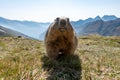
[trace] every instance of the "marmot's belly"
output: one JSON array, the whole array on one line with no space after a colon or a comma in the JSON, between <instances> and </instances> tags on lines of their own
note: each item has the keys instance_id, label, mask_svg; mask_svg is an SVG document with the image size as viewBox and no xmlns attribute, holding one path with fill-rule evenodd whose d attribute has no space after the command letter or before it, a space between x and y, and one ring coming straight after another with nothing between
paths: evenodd
<instances>
[{"instance_id":1,"label":"marmot's belly","mask_svg":"<svg viewBox=\"0 0 120 80\"><path fill-rule=\"evenodd\" d=\"M70 41L65 37L63 36L61 37L57 37L55 41L54 40L55 43L53 44L57 47L59 47L59 49L69 49L67 48L71 46L71 45Z\"/></svg>"}]
</instances>

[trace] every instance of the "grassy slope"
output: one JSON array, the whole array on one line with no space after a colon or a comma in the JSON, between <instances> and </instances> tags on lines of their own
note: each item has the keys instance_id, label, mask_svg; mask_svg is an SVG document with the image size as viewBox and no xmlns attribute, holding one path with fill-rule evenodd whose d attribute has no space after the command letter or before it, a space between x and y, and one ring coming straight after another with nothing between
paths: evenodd
<instances>
[{"instance_id":1,"label":"grassy slope","mask_svg":"<svg viewBox=\"0 0 120 80\"><path fill-rule=\"evenodd\" d=\"M31 40L20 38L16 38L8 37L0 38L0 80L80 80L81 77L81 80L120 80L120 37L104 37L93 35L92 36L82 37L79 38L79 44L74 56L63 57L59 59L57 60L59 61L51 61L46 57L45 56L45 50L43 42L35 40Z\"/></svg>"}]
</instances>

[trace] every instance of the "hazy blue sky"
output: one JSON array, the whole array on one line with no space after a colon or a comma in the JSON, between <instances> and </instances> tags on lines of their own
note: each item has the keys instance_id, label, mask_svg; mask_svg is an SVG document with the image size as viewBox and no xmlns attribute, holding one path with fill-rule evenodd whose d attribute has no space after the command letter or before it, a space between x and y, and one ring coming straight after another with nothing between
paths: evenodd
<instances>
[{"instance_id":1,"label":"hazy blue sky","mask_svg":"<svg viewBox=\"0 0 120 80\"><path fill-rule=\"evenodd\" d=\"M24 20L29 20L41 22L48 22L53 21L56 17L61 16L65 16L70 18L70 20L75 20L73 21L80 19L85 19L89 17L93 17L93 18L98 15L102 16L107 14L108 15L117 15L115 16L120 17L120 0L0 0L0 16L3 17L11 19Z\"/></svg>"}]
</instances>

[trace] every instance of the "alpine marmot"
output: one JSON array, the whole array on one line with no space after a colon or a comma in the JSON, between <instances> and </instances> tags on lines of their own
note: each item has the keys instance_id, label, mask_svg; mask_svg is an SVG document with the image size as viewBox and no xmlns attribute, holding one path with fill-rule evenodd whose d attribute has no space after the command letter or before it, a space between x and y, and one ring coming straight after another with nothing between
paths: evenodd
<instances>
[{"instance_id":1,"label":"alpine marmot","mask_svg":"<svg viewBox=\"0 0 120 80\"><path fill-rule=\"evenodd\" d=\"M77 39L75 32L71 24L70 23L69 18L63 17L60 17L56 18L52 24L51 23L46 33L45 38L45 42L46 52L49 58L54 59L58 58L60 54L66 55L70 55L74 54L74 52L77 47L78 42Z\"/></svg>"}]
</instances>

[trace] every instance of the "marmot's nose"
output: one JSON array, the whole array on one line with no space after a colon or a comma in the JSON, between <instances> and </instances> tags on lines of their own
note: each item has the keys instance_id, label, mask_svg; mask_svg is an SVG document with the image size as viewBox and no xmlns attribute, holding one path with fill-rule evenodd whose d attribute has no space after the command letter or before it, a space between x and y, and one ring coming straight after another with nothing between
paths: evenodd
<instances>
[{"instance_id":1,"label":"marmot's nose","mask_svg":"<svg viewBox=\"0 0 120 80\"><path fill-rule=\"evenodd\" d=\"M60 23L62 25L66 25L66 20L61 20Z\"/></svg>"}]
</instances>

